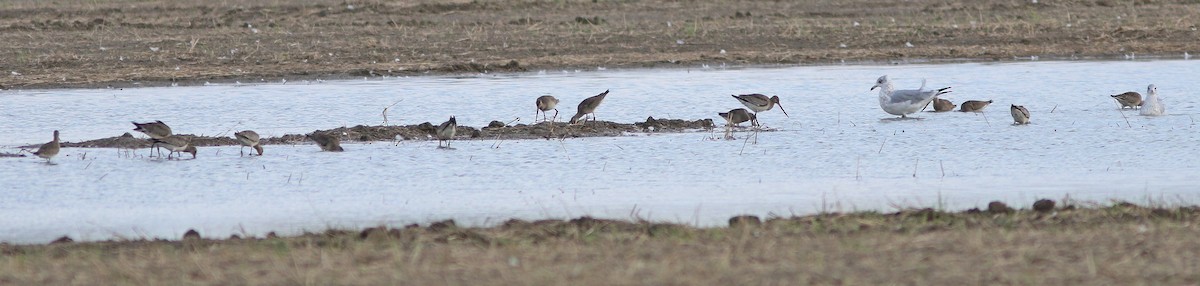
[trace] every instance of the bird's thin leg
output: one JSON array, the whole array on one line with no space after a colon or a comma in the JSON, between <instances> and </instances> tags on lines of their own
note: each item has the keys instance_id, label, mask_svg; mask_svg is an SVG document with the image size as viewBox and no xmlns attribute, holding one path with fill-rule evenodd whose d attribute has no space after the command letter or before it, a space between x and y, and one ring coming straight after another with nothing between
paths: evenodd
<instances>
[{"instance_id":1,"label":"bird's thin leg","mask_svg":"<svg viewBox=\"0 0 1200 286\"><path fill-rule=\"evenodd\" d=\"M240 150L239 148L239 153L240 157L244 156L244 150L245 146L241 146Z\"/></svg>"},{"instance_id":2,"label":"bird's thin leg","mask_svg":"<svg viewBox=\"0 0 1200 286\"><path fill-rule=\"evenodd\" d=\"M557 109L555 107L554 111L556 112L554 116L552 117L551 122L551 124L552 122L553 124L556 119L558 114L559 113Z\"/></svg>"}]
</instances>

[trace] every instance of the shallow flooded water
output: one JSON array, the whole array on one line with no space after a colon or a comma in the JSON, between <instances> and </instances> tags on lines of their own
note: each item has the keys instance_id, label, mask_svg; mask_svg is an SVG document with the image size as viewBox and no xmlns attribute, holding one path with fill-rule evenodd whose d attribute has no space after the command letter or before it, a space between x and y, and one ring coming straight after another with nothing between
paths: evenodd
<instances>
[{"instance_id":1,"label":"shallow flooded water","mask_svg":"<svg viewBox=\"0 0 1200 286\"><path fill-rule=\"evenodd\" d=\"M264 157L239 157L237 146L203 147L196 160L159 160L144 150L66 148L51 166L36 158L0 158L0 242L45 242L64 234L82 240L152 237L177 238L190 227L212 237L391 224L423 223L452 217L462 224L489 225L511 218L634 217L701 225L718 225L734 214L787 215L824 211L893 210L897 207L979 208L996 199L1023 206L1039 198L1196 203L1199 184L1194 114L1198 100L1189 85L1200 66L1188 61L1127 61L875 66L834 66L742 69L691 69L537 73L459 77L423 77L336 81L95 90L33 90L0 92L0 152L16 152L15 146L49 141L51 130L60 129L66 142L120 135L132 128L128 121L164 120L178 133L229 135L235 130L252 129L267 137L362 124L381 125L383 108L400 101L388 114L389 124L439 123L454 114L461 125L482 126L493 120L531 122L535 97L549 93L561 99L559 119L571 116L578 101L608 89L612 91L596 113L601 120L632 123L647 118L718 119L716 113L743 106L728 95L754 92L780 96L790 118L775 109L760 114L760 122L779 131L759 133L755 145L744 140L750 133L737 133L738 140L717 140L708 132L558 140L499 140L492 138L452 142L453 150L436 149L436 141L347 143L345 153L322 153L313 145L267 145ZM952 102L976 99L996 101L983 113L921 113L916 120L897 120L880 110L876 93L867 90L885 73L902 89L916 88L924 77L930 88L953 86ZM1142 93L1150 82L1156 84L1169 115L1157 117L1138 116L1136 111L1120 111L1109 95L1133 90ZM1033 125L1011 126L1008 104L1025 105L1031 112Z\"/></svg>"}]
</instances>

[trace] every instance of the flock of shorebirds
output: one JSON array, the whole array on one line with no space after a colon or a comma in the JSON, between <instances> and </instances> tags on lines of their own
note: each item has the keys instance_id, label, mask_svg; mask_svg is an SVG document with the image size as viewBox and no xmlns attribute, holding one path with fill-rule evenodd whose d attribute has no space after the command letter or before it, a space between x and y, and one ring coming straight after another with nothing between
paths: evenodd
<instances>
[{"instance_id":1,"label":"flock of shorebirds","mask_svg":"<svg viewBox=\"0 0 1200 286\"><path fill-rule=\"evenodd\" d=\"M937 97L950 92L950 87L926 90L924 80L918 89L897 90L885 74L879 78L870 90L879 89L879 105L884 112L906 118L910 115L924 110L932 104L935 112L951 111L957 106L951 101ZM750 110L739 108L717 114L726 120L727 130L741 123L749 122L756 128L760 126L757 117L757 113L770 110L777 106L787 116L778 96L768 96L761 94L732 95ZM174 136L170 127L161 121L140 123L133 122L134 130L145 134L151 138L151 147L161 152L160 148L170 150L166 158L170 160L175 153L190 153L195 159L197 150L187 139ZM1139 109L1141 115L1154 116L1165 114L1165 108L1157 94L1156 86L1152 84L1147 87L1147 95L1143 98L1141 94L1132 91L1110 96L1121 105L1121 109L1129 108ZM588 114L595 121L594 113L608 94L607 90L599 94L586 98L577 105L577 113L570 119L569 124L586 123ZM553 96L547 95L536 98L535 122L539 113L544 121L554 122L558 115L557 105L560 101ZM340 146L339 136L320 132L314 132L306 136L317 144L322 151L340 152L345 150ZM457 121L452 115L449 120L437 126L434 134L439 141L438 148L448 148L456 133ZM244 147L252 147L260 157L263 151L259 135L250 129L234 133L234 138L241 143L240 153L245 156ZM36 151L23 150L49 161L60 152L59 130L54 130L53 140L40 146ZM1030 113L1024 106L1011 104L1010 112L1016 125L1030 124ZM968 100L959 104L960 112L981 112L994 101ZM551 110L556 111L552 117L546 113Z\"/></svg>"}]
</instances>

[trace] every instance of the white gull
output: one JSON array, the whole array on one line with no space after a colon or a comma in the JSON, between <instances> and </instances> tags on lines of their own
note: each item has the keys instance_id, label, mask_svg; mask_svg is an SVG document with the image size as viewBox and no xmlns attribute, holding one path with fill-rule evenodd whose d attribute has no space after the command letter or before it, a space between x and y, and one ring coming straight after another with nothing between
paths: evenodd
<instances>
[{"instance_id":1,"label":"white gull","mask_svg":"<svg viewBox=\"0 0 1200 286\"><path fill-rule=\"evenodd\" d=\"M895 90L892 84L886 75L879 77L876 83L871 89L880 88L879 97L880 107L886 112L893 115L898 115L905 119L907 114L916 113L924 108L939 95L951 92L949 87L933 90L923 90L926 81L922 80L921 88L914 90Z\"/></svg>"},{"instance_id":2,"label":"white gull","mask_svg":"<svg viewBox=\"0 0 1200 286\"><path fill-rule=\"evenodd\" d=\"M1159 116L1165 114L1165 107L1161 101L1157 94L1157 90L1156 85L1152 84L1147 87L1147 94L1140 109L1140 115L1147 116Z\"/></svg>"}]
</instances>

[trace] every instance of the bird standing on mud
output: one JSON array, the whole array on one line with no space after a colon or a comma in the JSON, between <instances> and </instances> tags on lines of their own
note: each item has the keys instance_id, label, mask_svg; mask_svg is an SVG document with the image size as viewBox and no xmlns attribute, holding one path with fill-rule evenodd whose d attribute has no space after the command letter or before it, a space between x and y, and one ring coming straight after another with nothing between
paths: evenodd
<instances>
[{"instance_id":1,"label":"bird standing on mud","mask_svg":"<svg viewBox=\"0 0 1200 286\"><path fill-rule=\"evenodd\" d=\"M340 140L338 136L333 135L326 133L314 131L314 132L307 135L307 137L317 143L318 147L323 151L334 152L343 152L344 150L340 145Z\"/></svg>"},{"instance_id":2,"label":"bird standing on mud","mask_svg":"<svg viewBox=\"0 0 1200 286\"><path fill-rule=\"evenodd\" d=\"M161 139L172 135L172 131L170 127L161 121L155 120L157 121L144 123L130 122L136 127L132 130L146 134L152 139ZM161 149L159 152L159 156L161 156Z\"/></svg>"},{"instance_id":3,"label":"bird standing on mud","mask_svg":"<svg viewBox=\"0 0 1200 286\"><path fill-rule=\"evenodd\" d=\"M452 140L456 134L456 130L457 124L455 116L451 116L449 120L439 125L436 129L436 135L439 142L438 148L449 148L450 140ZM444 140L446 143L444 147L441 144Z\"/></svg>"},{"instance_id":4,"label":"bird standing on mud","mask_svg":"<svg viewBox=\"0 0 1200 286\"><path fill-rule=\"evenodd\" d=\"M1010 108L1010 112L1014 120L1015 124L1020 125L1028 124L1030 121L1030 115L1028 110L1023 106L1018 106L1014 104Z\"/></svg>"},{"instance_id":5,"label":"bird standing on mud","mask_svg":"<svg viewBox=\"0 0 1200 286\"><path fill-rule=\"evenodd\" d=\"M45 143L39 147L37 151L29 152L41 158L46 159L46 163L50 163L50 160L59 153L61 148L59 136L60 132L56 129L53 133L53 140L49 142ZM27 150L24 151L28 152Z\"/></svg>"},{"instance_id":6,"label":"bird standing on mud","mask_svg":"<svg viewBox=\"0 0 1200 286\"><path fill-rule=\"evenodd\" d=\"M875 85L870 89L880 88L879 97L879 102L880 106L887 114L898 115L902 118L907 118L907 114L915 113L926 107L939 95L949 93L951 87L947 87L935 90L923 90L925 83L923 79L921 87L915 90L896 90L891 82L886 75L878 78Z\"/></svg>"},{"instance_id":7,"label":"bird standing on mud","mask_svg":"<svg viewBox=\"0 0 1200 286\"><path fill-rule=\"evenodd\" d=\"M597 121L594 113L596 109L601 103L609 92L609 89L604 92L599 94L585 99L578 105L577 110L577 114L574 115L570 121L571 124L579 124L579 119L583 118L588 114L592 114L592 121Z\"/></svg>"},{"instance_id":8,"label":"bird standing on mud","mask_svg":"<svg viewBox=\"0 0 1200 286\"><path fill-rule=\"evenodd\" d=\"M559 102L558 98L548 95L537 97L535 104L536 108L534 121L536 122L536 117L539 112L543 115L543 122L547 120L546 112L553 109L556 113L549 121L553 122L553 120L557 118L558 112L556 106Z\"/></svg>"},{"instance_id":9,"label":"bird standing on mud","mask_svg":"<svg viewBox=\"0 0 1200 286\"><path fill-rule=\"evenodd\" d=\"M257 151L257 155L262 156L263 152L263 149L260 142L260 136L255 131L249 130L246 130L234 133L234 137L240 142L242 146L239 150L239 155L244 155L244 147L251 147Z\"/></svg>"}]
</instances>

